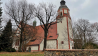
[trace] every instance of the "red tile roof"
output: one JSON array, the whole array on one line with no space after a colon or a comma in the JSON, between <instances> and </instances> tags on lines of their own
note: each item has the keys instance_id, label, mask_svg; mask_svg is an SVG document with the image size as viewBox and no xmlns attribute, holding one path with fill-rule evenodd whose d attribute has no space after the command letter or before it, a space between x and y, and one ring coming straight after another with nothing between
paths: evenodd
<instances>
[{"instance_id":1,"label":"red tile roof","mask_svg":"<svg viewBox=\"0 0 98 56\"><path fill-rule=\"evenodd\" d=\"M51 26L48 30L48 35L47 40L56 39L57 39L58 35L57 34L57 24L55 24L51 25Z\"/></svg>"},{"instance_id":2,"label":"red tile roof","mask_svg":"<svg viewBox=\"0 0 98 56\"><path fill-rule=\"evenodd\" d=\"M38 38L34 41L30 41L26 44L29 45L36 45L41 43L44 38L44 31L41 26L37 26L34 28L38 28L37 33L34 38ZM51 25L52 26L48 29L48 33L47 40L50 40L57 39L58 35L57 34L57 24L55 24Z\"/></svg>"},{"instance_id":3,"label":"red tile roof","mask_svg":"<svg viewBox=\"0 0 98 56\"><path fill-rule=\"evenodd\" d=\"M30 42L26 45L33 45L40 44L44 38L44 30L40 27L42 26L37 26L34 28L38 28L37 33L34 38L36 38L36 40L34 41L28 41ZM33 39L32 38L32 40L33 40Z\"/></svg>"}]
</instances>

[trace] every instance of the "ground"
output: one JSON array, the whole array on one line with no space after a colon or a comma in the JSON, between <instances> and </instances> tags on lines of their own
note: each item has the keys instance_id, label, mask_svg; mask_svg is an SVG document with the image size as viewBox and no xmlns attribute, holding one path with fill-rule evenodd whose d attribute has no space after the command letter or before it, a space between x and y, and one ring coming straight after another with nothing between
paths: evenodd
<instances>
[{"instance_id":1,"label":"ground","mask_svg":"<svg viewBox=\"0 0 98 56\"><path fill-rule=\"evenodd\" d=\"M44 52L0 52L0 56L44 56Z\"/></svg>"}]
</instances>

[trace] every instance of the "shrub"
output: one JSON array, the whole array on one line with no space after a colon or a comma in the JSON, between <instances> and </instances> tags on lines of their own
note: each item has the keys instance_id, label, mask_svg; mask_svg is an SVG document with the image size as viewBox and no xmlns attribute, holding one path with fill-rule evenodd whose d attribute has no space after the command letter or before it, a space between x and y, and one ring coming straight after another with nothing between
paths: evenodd
<instances>
[{"instance_id":1,"label":"shrub","mask_svg":"<svg viewBox=\"0 0 98 56\"><path fill-rule=\"evenodd\" d=\"M13 48L6 48L5 51L10 52L15 52L17 51Z\"/></svg>"},{"instance_id":2,"label":"shrub","mask_svg":"<svg viewBox=\"0 0 98 56\"><path fill-rule=\"evenodd\" d=\"M98 45L93 43L88 43L84 44L85 45L81 48L84 49L98 49Z\"/></svg>"}]
</instances>

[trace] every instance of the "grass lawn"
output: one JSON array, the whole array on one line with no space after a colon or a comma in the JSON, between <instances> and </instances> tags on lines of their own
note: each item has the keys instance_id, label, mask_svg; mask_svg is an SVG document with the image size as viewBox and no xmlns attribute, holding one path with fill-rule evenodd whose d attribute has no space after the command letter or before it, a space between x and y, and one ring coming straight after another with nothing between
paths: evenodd
<instances>
[{"instance_id":1,"label":"grass lawn","mask_svg":"<svg viewBox=\"0 0 98 56\"><path fill-rule=\"evenodd\" d=\"M35 53L31 52L0 52L0 56L44 56L44 52L33 52Z\"/></svg>"}]
</instances>

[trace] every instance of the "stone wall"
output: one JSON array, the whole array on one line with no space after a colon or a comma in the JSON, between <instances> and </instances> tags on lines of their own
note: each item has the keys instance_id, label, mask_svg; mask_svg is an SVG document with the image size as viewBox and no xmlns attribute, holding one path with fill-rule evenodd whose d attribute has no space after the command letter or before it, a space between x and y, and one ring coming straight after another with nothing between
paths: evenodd
<instances>
[{"instance_id":1,"label":"stone wall","mask_svg":"<svg viewBox=\"0 0 98 56\"><path fill-rule=\"evenodd\" d=\"M44 56L98 56L98 49L78 49L66 50L61 49L63 50L60 49L56 49L58 50L54 49L55 50L51 49L53 50L47 49L45 52Z\"/></svg>"}]
</instances>

